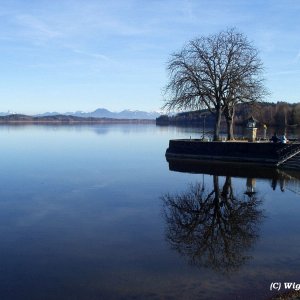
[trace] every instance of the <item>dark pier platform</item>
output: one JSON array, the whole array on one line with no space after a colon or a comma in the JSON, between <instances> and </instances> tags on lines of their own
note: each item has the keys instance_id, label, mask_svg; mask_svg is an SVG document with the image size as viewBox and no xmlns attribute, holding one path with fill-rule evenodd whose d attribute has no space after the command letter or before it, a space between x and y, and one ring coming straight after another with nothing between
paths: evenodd
<instances>
[{"instance_id":1,"label":"dark pier platform","mask_svg":"<svg viewBox=\"0 0 300 300\"><path fill-rule=\"evenodd\" d=\"M183 139L179 140L169 140L169 147L166 152L166 156L167 160L172 159L189 159L206 162L210 161L212 162L249 165L257 165L265 167L275 167L295 169L300 170L300 143L296 142L284 144L282 143L274 143L262 141L260 142L235 141L217 142L207 142L195 139Z\"/></svg>"}]
</instances>

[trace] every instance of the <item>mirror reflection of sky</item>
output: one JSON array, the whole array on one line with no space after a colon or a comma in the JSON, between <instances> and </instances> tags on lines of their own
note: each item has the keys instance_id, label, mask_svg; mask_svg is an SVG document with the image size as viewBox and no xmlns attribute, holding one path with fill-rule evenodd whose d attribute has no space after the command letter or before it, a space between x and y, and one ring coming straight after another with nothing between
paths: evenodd
<instances>
[{"instance_id":1,"label":"mirror reflection of sky","mask_svg":"<svg viewBox=\"0 0 300 300\"><path fill-rule=\"evenodd\" d=\"M183 138L195 133L195 129L171 127L157 127L153 125L90 125L84 126L1 126L0 201L0 299L101 299L158 299L162 298L181 299L231 299L236 296L245 299L266 299L271 296L269 288L271 282L297 281L300 276L299 234L300 182L296 173L287 172L283 192L278 178L276 188L273 178L230 177L232 191L246 201L248 188L253 188L261 202L256 209L264 213L257 225L257 237L242 253L249 258L235 270L229 273L219 272L207 265L193 265L187 257L172 248L166 237L167 227L162 196L184 194L191 185L204 185L206 193L210 193L214 188L214 175L171 171L164 155L170 138ZM218 184L222 190L227 176L218 175Z\"/></svg>"}]
</instances>

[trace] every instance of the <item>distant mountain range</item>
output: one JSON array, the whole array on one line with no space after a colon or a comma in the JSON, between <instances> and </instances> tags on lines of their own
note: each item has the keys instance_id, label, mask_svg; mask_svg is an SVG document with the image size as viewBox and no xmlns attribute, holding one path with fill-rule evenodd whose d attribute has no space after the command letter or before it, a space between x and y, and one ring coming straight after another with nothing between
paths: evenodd
<instances>
[{"instance_id":1,"label":"distant mountain range","mask_svg":"<svg viewBox=\"0 0 300 300\"><path fill-rule=\"evenodd\" d=\"M6 111L8 112L0 112L0 116L4 116L16 114L17 113L10 111Z\"/></svg>"},{"instance_id":2,"label":"distant mountain range","mask_svg":"<svg viewBox=\"0 0 300 300\"><path fill-rule=\"evenodd\" d=\"M160 113L156 112L150 112L135 110L131 110L127 109L120 112L112 112L104 108L99 108L92 112L84 112L80 111L72 112L67 112L62 114L57 112L48 112L41 114L35 116L44 116L65 115L74 116L78 117L89 118L101 118L122 119L156 119L159 115L160 117Z\"/></svg>"},{"instance_id":3,"label":"distant mountain range","mask_svg":"<svg viewBox=\"0 0 300 300\"><path fill-rule=\"evenodd\" d=\"M155 119L160 116L160 113L156 112L150 112L135 110L131 110L127 109L120 112L112 112L104 108L99 108L92 112L84 112L80 111L72 112L61 113L57 112L46 112L42 114L38 114L33 116L34 117L41 117L61 115L78 117L87 118L99 118L122 119L148 119L150 120ZM2 114L0 111L0 116L5 116L9 115L14 114L16 114L9 111L6 113L2 112Z\"/></svg>"}]
</instances>

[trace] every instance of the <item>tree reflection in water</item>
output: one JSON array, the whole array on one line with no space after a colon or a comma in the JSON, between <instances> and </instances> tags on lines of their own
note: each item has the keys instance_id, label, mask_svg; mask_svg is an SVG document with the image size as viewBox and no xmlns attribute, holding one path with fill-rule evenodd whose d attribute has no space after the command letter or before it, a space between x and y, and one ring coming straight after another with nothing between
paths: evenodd
<instances>
[{"instance_id":1,"label":"tree reflection in water","mask_svg":"<svg viewBox=\"0 0 300 300\"><path fill-rule=\"evenodd\" d=\"M164 205L164 214L166 222L166 237L172 248L176 250L182 255L186 257L191 264L201 267L209 267L219 272L226 273L235 271L251 257L246 254L258 238L259 225L263 217L263 212L260 208L261 200L257 198L257 193L252 193L248 197L244 194L240 196L234 195L231 177L227 176L222 187L220 189L219 176L213 175L213 190L209 192L199 183L191 186L187 192L176 195L165 194L162 198Z\"/></svg>"}]
</instances>

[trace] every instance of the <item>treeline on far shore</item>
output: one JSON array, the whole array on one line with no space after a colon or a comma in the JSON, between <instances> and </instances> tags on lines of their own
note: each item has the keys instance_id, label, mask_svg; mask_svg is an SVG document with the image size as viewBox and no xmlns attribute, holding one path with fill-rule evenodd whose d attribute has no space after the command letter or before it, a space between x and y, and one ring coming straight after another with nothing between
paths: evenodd
<instances>
[{"instance_id":1,"label":"treeline on far shore","mask_svg":"<svg viewBox=\"0 0 300 300\"><path fill-rule=\"evenodd\" d=\"M86 117L80 117L68 115L62 115L40 116L31 116L19 114L11 114L13 115L0 116L0 124L32 124L30 123L37 124L47 124L47 123L51 124L55 123L60 124L115 124L150 124L156 122L151 119L120 119L108 118L102 117L104 118Z\"/></svg>"},{"instance_id":2,"label":"treeline on far shore","mask_svg":"<svg viewBox=\"0 0 300 300\"><path fill-rule=\"evenodd\" d=\"M236 105L234 120L234 125L245 125L248 119L252 116L258 121L259 125L266 125L272 127L300 126L300 103L295 103L291 104L286 102L268 103L270 102L262 102L258 103L250 104L243 103ZM175 115L162 115L156 119L156 125L201 125L205 122L206 125L213 125L215 120L214 115L210 113L207 109L203 110L186 112L182 112ZM225 122L224 118L223 122Z\"/></svg>"}]
</instances>

